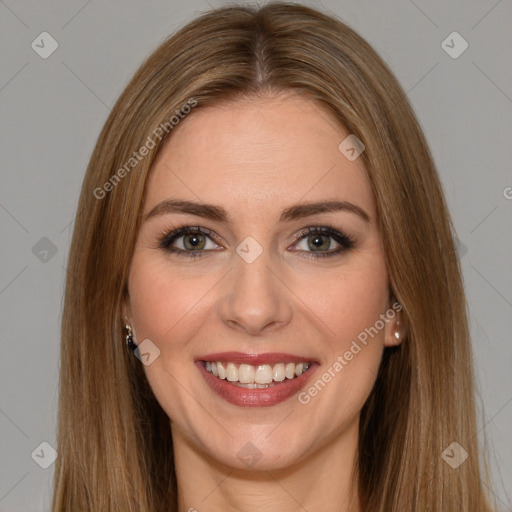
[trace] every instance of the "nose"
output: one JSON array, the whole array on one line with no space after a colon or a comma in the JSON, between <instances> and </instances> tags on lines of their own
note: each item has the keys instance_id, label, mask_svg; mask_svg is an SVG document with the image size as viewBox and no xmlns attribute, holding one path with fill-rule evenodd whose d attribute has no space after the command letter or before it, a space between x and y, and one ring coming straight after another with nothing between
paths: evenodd
<instances>
[{"instance_id":1,"label":"nose","mask_svg":"<svg viewBox=\"0 0 512 512\"><path fill-rule=\"evenodd\" d=\"M248 262L237 254L234 257L234 268L230 273L222 300L221 309L222 321L228 326L252 335L264 334L281 328L290 322L292 315L292 293L276 265L272 263L269 251L265 249L254 261Z\"/></svg>"}]
</instances>

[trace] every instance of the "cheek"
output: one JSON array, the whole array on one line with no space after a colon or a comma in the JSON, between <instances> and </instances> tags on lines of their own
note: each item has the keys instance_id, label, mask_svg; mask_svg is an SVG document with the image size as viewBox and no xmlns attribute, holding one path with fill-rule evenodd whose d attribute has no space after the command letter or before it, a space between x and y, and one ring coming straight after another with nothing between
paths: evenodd
<instances>
[{"instance_id":1,"label":"cheek","mask_svg":"<svg viewBox=\"0 0 512 512\"><path fill-rule=\"evenodd\" d=\"M378 264L370 270L351 273L330 281L323 286L323 292L308 292L308 307L318 315L318 330L322 329L323 338L322 351L322 366L313 380L298 396L299 403L304 406L304 411L308 411L312 430L321 429L327 438L335 436L347 425L356 418L367 399L375 383L384 347L384 330L380 319L386 308L388 291L386 269ZM328 424L324 423L326 417L330 418Z\"/></svg>"},{"instance_id":2,"label":"cheek","mask_svg":"<svg viewBox=\"0 0 512 512\"><path fill-rule=\"evenodd\" d=\"M297 292L309 310L315 313L317 330L322 332L322 366L310 388L306 388L301 401L305 405L310 402L313 407L330 414L338 425L351 418L360 410L374 385L381 359L384 345L385 323L380 319L386 308L388 297L388 280L384 261L379 258L373 258L364 264L351 266L344 271L332 272L329 279L321 279L317 281L319 286L308 286Z\"/></svg>"},{"instance_id":3,"label":"cheek","mask_svg":"<svg viewBox=\"0 0 512 512\"><path fill-rule=\"evenodd\" d=\"M178 339L173 333L180 330L180 320L190 321L190 315L194 315L194 308L208 289L211 278L205 276L204 280L192 279L190 275L183 275L177 272L170 273L168 266L161 262L154 262L142 252L134 255L132 263L129 280L130 300L133 317L137 330L137 338L142 339L149 338L158 345L170 337Z\"/></svg>"},{"instance_id":4,"label":"cheek","mask_svg":"<svg viewBox=\"0 0 512 512\"><path fill-rule=\"evenodd\" d=\"M302 282L297 279L296 286L297 294L317 319L317 324L330 342L331 349L337 353L346 348L362 332L374 325L386 308L388 297L388 282L386 269L384 263L380 259L374 258L366 265L355 265L326 274L324 278L318 275L315 281L310 280ZM385 334L379 331L379 336Z\"/></svg>"},{"instance_id":5,"label":"cheek","mask_svg":"<svg viewBox=\"0 0 512 512\"><path fill-rule=\"evenodd\" d=\"M187 356L186 348L188 340L195 333L194 313L200 299L210 287L204 282L212 279L205 276L203 280L192 280L191 276L169 271L169 266L159 261L155 262L154 258L142 251L135 253L130 270L129 285L131 312L139 343L148 338L160 349L159 357L152 363L144 367L144 371L157 400L170 418L183 418L190 424L194 423L194 413L187 402L189 394L183 392L183 386L193 370L193 364Z\"/></svg>"}]
</instances>

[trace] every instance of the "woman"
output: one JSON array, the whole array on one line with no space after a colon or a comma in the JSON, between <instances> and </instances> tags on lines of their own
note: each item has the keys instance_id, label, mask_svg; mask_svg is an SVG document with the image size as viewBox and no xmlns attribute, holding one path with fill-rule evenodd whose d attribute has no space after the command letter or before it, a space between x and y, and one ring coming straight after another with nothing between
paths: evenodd
<instances>
[{"instance_id":1,"label":"woman","mask_svg":"<svg viewBox=\"0 0 512 512\"><path fill-rule=\"evenodd\" d=\"M365 41L341 22L306 6L270 3L261 8L225 7L200 16L162 44L142 65L117 102L100 135L83 184L70 254L63 320L58 445L53 510L150 511L177 510L485 511L490 509L483 488L476 435L470 343L461 273L452 237L453 227L428 146L404 93L388 68Z\"/></svg>"}]
</instances>

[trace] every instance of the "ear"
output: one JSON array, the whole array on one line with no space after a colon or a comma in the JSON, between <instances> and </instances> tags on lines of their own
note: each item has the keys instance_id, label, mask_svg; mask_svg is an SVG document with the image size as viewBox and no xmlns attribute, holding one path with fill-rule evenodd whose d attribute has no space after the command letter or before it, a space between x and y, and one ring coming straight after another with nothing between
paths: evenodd
<instances>
[{"instance_id":1,"label":"ear","mask_svg":"<svg viewBox=\"0 0 512 512\"><path fill-rule=\"evenodd\" d=\"M403 308L401 304L394 298L390 303L390 305L385 315L389 318L385 328L384 347L392 347L400 345L406 337L407 331L405 326Z\"/></svg>"}]
</instances>

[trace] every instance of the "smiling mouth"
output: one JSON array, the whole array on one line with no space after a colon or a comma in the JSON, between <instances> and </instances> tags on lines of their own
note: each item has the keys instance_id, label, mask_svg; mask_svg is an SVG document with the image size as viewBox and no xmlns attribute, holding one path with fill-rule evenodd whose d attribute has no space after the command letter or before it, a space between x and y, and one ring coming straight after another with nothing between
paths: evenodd
<instances>
[{"instance_id":1,"label":"smiling mouth","mask_svg":"<svg viewBox=\"0 0 512 512\"><path fill-rule=\"evenodd\" d=\"M203 361L207 371L219 379L225 380L236 386L248 389L263 389L277 385L284 381L296 379L308 371L312 363L308 362L302 362L296 363L290 362L286 363L282 362L273 365L267 364L255 365L226 362Z\"/></svg>"}]
</instances>

